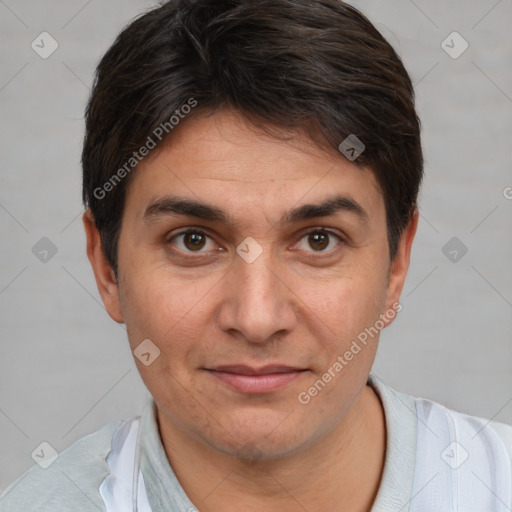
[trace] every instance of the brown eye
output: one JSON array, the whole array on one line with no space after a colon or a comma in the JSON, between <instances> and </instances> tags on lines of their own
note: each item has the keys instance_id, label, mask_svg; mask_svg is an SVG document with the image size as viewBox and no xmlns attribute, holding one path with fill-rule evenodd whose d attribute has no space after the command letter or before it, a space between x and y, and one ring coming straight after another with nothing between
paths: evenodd
<instances>
[{"instance_id":1,"label":"brown eye","mask_svg":"<svg viewBox=\"0 0 512 512\"><path fill-rule=\"evenodd\" d=\"M329 235L324 232L315 232L308 235L308 241L311 247L315 250L323 251L329 244Z\"/></svg>"},{"instance_id":2,"label":"brown eye","mask_svg":"<svg viewBox=\"0 0 512 512\"><path fill-rule=\"evenodd\" d=\"M201 230L189 230L176 234L166 242L173 245L182 252L186 253L190 253L194 252L199 253L203 253L208 251L203 250L208 244L209 240L213 249L215 245L209 236Z\"/></svg>"},{"instance_id":3,"label":"brown eye","mask_svg":"<svg viewBox=\"0 0 512 512\"><path fill-rule=\"evenodd\" d=\"M337 235L333 232L328 230L321 229L317 229L308 233L303 236L299 242L299 249L300 248L309 252L330 252L330 250L326 250L326 248L334 249L339 246L342 241L341 237ZM300 245L303 240L306 240L307 246L309 246L305 248L300 246ZM339 244L333 244L333 239L337 240Z\"/></svg>"},{"instance_id":4,"label":"brown eye","mask_svg":"<svg viewBox=\"0 0 512 512\"><path fill-rule=\"evenodd\" d=\"M199 250L204 246L205 242L205 238L204 234L199 233L195 232L190 232L184 234L183 242L186 247L192 251Z\"/></svg>"}]
</instances>

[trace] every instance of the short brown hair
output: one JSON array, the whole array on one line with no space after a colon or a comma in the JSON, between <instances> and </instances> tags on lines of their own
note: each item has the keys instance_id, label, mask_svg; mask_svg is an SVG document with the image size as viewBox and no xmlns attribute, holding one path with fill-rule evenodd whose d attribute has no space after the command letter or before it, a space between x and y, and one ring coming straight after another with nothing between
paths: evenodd
<instances>
[{"instance_id":1,"label":"short brown hair","mask_svg":"<svg viewBox=\"0 0 512 512\"><path fill-rule=\"evenodd\" d=\"M99 63L86 112L86 131L82 155L84 204L90 208L101 236L105 255L117 275L117 247L127 186L133 173L120 172L159 127L168 125L172 116L192 99L199 105L189 116L226 106L233 107L256 124L304 131L320 146L326 143L336 149L348 135L355 135L366 147L354 163L370 168L375 175L385 202L390 257L394 259L401 233L411 219L423 174L423 159L420 140L420 122L415 111L413 86L401 60L391 46L364 15L353 7L337 0L170 0L137 18L123 30ZM166 130L166 138L173 132Z\"/></svg>"}]
</instances>

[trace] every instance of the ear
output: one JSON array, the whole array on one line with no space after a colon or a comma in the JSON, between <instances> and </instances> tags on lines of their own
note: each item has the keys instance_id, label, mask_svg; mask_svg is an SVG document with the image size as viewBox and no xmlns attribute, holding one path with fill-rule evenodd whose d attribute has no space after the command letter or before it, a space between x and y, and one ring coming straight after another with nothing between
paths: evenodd
<instances>
[{"instance_id":1,"label":"ear","mask_svg":"<svg viewBox=\"0 0 512 512\"><path fill-rule=\"evenodd\" d=\"M96 226L91 210L87 209L82 217L87 239L87 255L92 267L95 277L98 289L106 309L111 318L120 324L124 322L120 304L118 285L115 278L114 272L104 254L99 232Z\"/></svg>"},{"instance_id":2,"label":"ear","mask_svg":"<svg viewBox=\"0 0 512 512\"><path fill-rule=\"evenodd\" d=\"M391 324L397 312L401 309L398 305L403 287L409 267L412 244L417 230L419 215L418 209L416 207L409 223L402 233L399 242L398 248L395 256L392 262L388 279L386 302L386 307L384 312L386 325ZM386 311L394 310L395 314L391 315L386 315Z\"/></svg>"}]
</instances>

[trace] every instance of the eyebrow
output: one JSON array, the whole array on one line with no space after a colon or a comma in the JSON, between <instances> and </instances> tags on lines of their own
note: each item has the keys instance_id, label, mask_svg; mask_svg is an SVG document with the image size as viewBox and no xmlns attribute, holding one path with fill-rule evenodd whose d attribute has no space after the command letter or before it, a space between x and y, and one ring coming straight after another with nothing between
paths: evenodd
<instances>
[{"instance_id":1,"label":"eyebrow","mask_svg":"<svg viewBox=\"0 0 512 512\"><path fill-rule=\"evenodd\" d=\"M147 223L160 217L169 215L186 216L222 223L235 227L239 224L225 211L214 205L190 199L171 196L166 196L153 201L146 209L142 218ZM314 218L331 216L341 211L353 214L362 222L367 223L370 218L364 208L352 198L342 195L338 195L329 198L317 204L303 204L284 213L278 222L279 225L291 224Z\"/></svg>"}]
</instances>

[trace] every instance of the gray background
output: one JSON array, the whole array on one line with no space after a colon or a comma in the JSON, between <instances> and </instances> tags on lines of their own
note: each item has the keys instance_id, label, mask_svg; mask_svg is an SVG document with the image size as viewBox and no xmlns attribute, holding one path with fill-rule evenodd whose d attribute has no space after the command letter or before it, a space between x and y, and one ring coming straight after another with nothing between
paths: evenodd
<instances>
[{"instance_id":1,"label":"gray background","mask_svg":"<svg viewBox=\"0 0 512 512\"><path fill-rule=\"evenodd\" d=\"M44 440L60 451L77 439L110 421L140 413L146 394L129 351L124 327L114 323L103 309L86 256L82 224L80 151L83 132L83 113L95 66L124 24L155 2L137 0L80 0L56 1L0 0L0 151L0 222L2 238L0 277L1 344L0 349L0 490L33 463L30 453ZM420 200L421 221L413 252L413 261L402 298L403 311L393 325L383 333L375 373L395 388L415 395L427 397L467 413L512 423L512 199L512 169L512 40L510 35L512 0L441 1L373 0L352 3L364 11L402 56L416 86L418 108L422 122L427 174ZM31 48L31 42L43 31L48 31L60 46L46 61ZM453 60L440 45L452 31L458 31L470 46L459 58ZM57 254L42 263L31 250L45 236L57 247ZM454 263L441 249L454 236L469 250ZM459 41L447 39L454 52L460 48Z\"/></svg>"}]
</instances>

